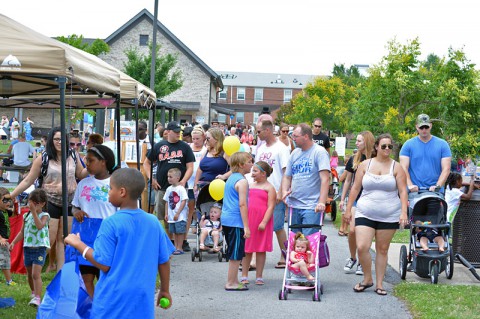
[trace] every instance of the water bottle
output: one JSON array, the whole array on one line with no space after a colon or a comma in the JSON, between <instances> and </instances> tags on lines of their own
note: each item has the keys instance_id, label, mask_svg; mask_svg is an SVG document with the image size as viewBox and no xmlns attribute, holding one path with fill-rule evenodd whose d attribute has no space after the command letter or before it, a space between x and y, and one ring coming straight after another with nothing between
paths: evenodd
<instances>
[{"instance_id":1,"label":"water bottle","mask_svg":"<svg viewBox=\"0 0 480 319\"><path fill-rule=\"evenodd\" d=\"M468 164L465 176L469 176L474 177L474 176L476 173L477 168L476 167L475 163L472 161L471 160L469 164Z\"/></svg>"}]
</instances>

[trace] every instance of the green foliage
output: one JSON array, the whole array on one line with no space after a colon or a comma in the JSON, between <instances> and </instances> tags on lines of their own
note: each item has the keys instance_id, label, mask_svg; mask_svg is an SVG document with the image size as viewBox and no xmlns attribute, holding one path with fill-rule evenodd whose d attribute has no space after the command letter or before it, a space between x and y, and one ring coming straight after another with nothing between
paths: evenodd
<instances>
[{"instance_id":1,"label":"green foliage","mask_svg":"<svg viewBox=\"0 0 480 319\"><path fill-rule=\"evenodd\" d=\"M95 39L90 45L85 41L83 35L78 36L75 34L67 37L61 36L57 37L56 39L61 42L68 44L74 47L89 53L96 56L100 55L100 54L109 52L110 50L109 46L101 39Z\"/></svg>"},{"instance_id":2,"label":"green foliage","mask_svg":"<svg viewBox=\"0 0 480 319\"><path fill-rule=\"evenodd\" d=\"M396 296L405 301L414 318L419 319L431 319L429 318L442 319L471 318L480 318L480 307L478 303L480 296L480 287L476 286L454 285L436 285L420 283L411 283L405 282L395 286L394 291Z\"/></svg>"},{"instance_id":3,"label":"green foliage","mask_svg":"<svg viewBox=\"0 0 480 319\"><path fill-rule=\"evenodd\" d=\"M289 113L285 116L287 123L296 123L303 122L310 123L316 117L320 117L323 121L328 129L334 129L343 132L348 130L350 119L349 115L350 109L356 104L357 98L356 88L345 84L340 77L333 77L329 79L318 77L312 83L308 83L302 94L296 95L292 101L292 107Z\"/></svg>"},{"instance_id":4,"label":"green foliage","mask_svg":"<svg viewBox=\"0 0 480 319\"><path fill-rule=\"evenodd\" d=\"M155 82L154 90L158 98L160 98L168 95L182 87L183 81L181 71L175 68L177 61L177 57L171 54L159 55L160 48L158 45L156 49ZM146 55L140 54L136 48L132 48L125 51L128 61L124 65L125 73L129 75L146 86L150 86L150 72L152 59L151 54ZM149 52L151 52L151 44L150 48Z\"/></svg>"}]
</instances>

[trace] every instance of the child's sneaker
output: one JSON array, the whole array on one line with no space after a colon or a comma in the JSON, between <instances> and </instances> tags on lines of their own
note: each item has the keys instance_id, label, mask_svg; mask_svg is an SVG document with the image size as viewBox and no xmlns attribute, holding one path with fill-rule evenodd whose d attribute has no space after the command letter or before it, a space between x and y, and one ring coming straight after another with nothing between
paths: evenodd
<instances>
[{"instance_id":1,"label":"child's sneaker","mask_svg":"<svg viewBox=\"0 0 480 319\"><path fill-rule=\"evenodd\" d=\"M363 276L364 274L363 269L360 263L359 265L358 263L356 271L356 275L361 275Z\"/></svg>"},{"instance_id":2,"label":"child's sneaker","mask_svg":"<svg viewBox=\"0 0 480 319\"><path fill-rule=\"evenodd\" d=\"M344 267L345 274L346 273L351 273L353 272L353 268L357 262L358 261L351 258L349 258L347 259L347 263Z\"/></svg>"},{"instance_id":3,"label":"child's sneaker","mask_svg":"<svg viewBox=\"0 0 480 319\"><path fill-rule=\"evenodd\" d=\"M6 281L6 284L9 286L15 286L18 284L11 279L10 281Z\"/></svg>"},{"instance_id":4,"label":"child's sneaker","mask_svg":"<svg viewBox=\"0 0 480 319\"><path fill-rule=\"evenodd\" d=\"M33 297L29 303L29 305L33 307L37 307L41 304L41 300L40 297L34 296L36 297Z\"/></svg>"}]
</instances>

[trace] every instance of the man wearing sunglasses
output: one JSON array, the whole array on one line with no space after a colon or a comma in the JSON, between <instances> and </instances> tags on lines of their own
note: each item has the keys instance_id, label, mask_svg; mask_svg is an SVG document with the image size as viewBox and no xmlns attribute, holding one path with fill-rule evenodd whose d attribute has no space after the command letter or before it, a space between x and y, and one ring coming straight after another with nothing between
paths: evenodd
<instances>
[{"instance_id":1,"label":"man wearing sunglasses","mask_svg":"<svg viewBox=\"0 0 480 319\"><path fill-rule=\"evenodd\" d=\"M403 146L400 152L400 162L406 171L407 181L407 185L410 192L418 192L419 188L426 188L432 191L443 187L450 172L451 160L451 151L448 144L444 139L431 135L432 124L430 118L427 114L421 114L417 117L416 126L418 134L419 135L407 141ZM429 214L437 212L439 204L432 201L432 203L427 205Z\"/></svg>"},{"instance_id":2,"label":"man wearing sunglasses","mask_svg":"<svg viewBox=\"0 0 480 319\"><path fill-rule=\"evenodd\" d=\"M312 138L315 144L322 146L326 149L329 154L330 154L330 141L328 136L322 133L322 130L323 122L320 118L316 118L313 122L312 128L312 132L313 134Z\"/></svg>"}]
</instances>

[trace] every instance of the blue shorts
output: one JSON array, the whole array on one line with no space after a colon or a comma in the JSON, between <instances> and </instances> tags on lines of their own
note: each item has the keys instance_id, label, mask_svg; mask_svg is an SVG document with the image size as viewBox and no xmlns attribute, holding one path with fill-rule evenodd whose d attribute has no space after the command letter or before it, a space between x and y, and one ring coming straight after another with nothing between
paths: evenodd
<instances>
[{"instance_id":1,"label":"blue shorts","mask_svg":"<svg viewBox=\"0 0 480 319\"><path fill-rule=\"evenodd\" d=\"M172 223L168 223L169 231L172 234L182 234L186 233L186 221L179 221Z\"/></svg>"},{"instance_id":2,"label":"blue shorts","mask_svg":"<svg viewBox=\"0 0 480 319\"><path fill-rule=\"evenodd\" d=\"M45 262L46 252L47 248L45 247L24 247L24 263L26 267L28 267L32 266L32 264L43 266Z\"/></svg>"},{"instance_id":3,"label":"blue shorts","mask_svg":"<svg viewBox=\"0 0 480 319\"><path fill-rule=\"evenodd\" d=\"M284 229L285 217L285 213L286 207L285 202L281 201L275 206L273 214L273 230L276 231L283 229Z\"/></svg>"},{"instance_id":4,"label":"blue shorts","mask_svg":"<svg viewBox=\"0 0 480 319\"><path fill-rule=\"evenodd\" d=\"M314 210L300 209L292 208L292 218L291 225L300 224L309 224L320 225L320 213L316 213ZM318 229L312 228L303 228L301 229L297 228L293 229L292 227L292 231L296 232L301 231L305 235L309 235L319 231Z\"/></svg>"},{"instance_id":5,"label":"blue shorts","mask_svg":"<svg viewBox=\"0 0 480 319\"><path fill-rule=\"evenodd\" d=\"M227 255L230 260L235 260L237 261L242 260L245 255L245 245L244 230L243 228L235 227L222 226L225 238L227 245Z\"/></svg>"},{"instance_id":6,"label":"blue shorts","mask_svg":"<svg viewBox=\"0 0 480 319\"><path fill-rule=\"evenodd\" d=\"M194 200L195 200L194 192L193 189L189 189L187 190L188 196L189 201Z\"/></svg>"}]
</instances>

